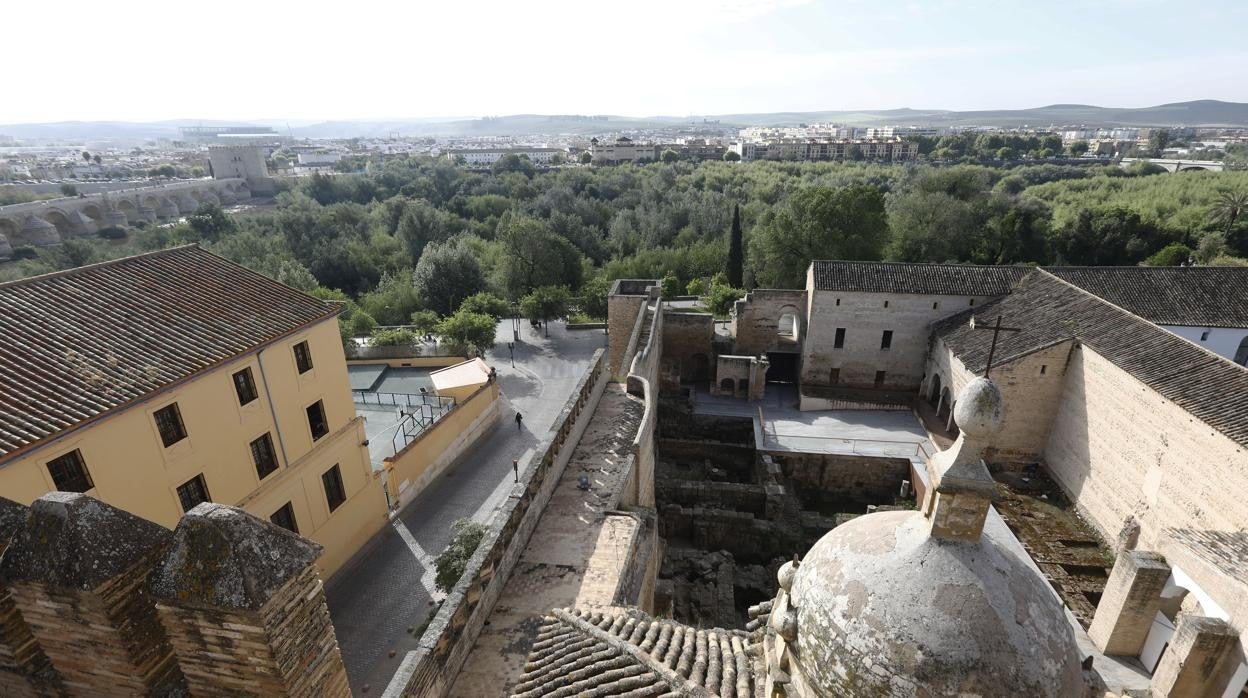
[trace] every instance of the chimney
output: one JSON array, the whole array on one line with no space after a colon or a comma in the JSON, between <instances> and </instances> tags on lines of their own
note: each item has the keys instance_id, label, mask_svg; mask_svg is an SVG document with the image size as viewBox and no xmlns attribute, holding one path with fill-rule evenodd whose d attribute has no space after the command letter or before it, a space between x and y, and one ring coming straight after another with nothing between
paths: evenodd
<instances>
[{"instance_id":1,"label":"chimney","mask_svg":"<svg viewBox=\"0 0 1248 698\"><path fill-rule=\"evenodd\" d=\"M147 575L170 544L171 533L161 526L79 493L53 492L36 499L0 562L0 576L7 581L17 610L71 694L98 696L126 696L160 694L179 689L183 680L147 589Z\"/></svg>"},{"instance_id":2,"label":"chimney","mask_svg":"<svg viewBox=\"0 0 1248 698\"><path fill-rule=\"evenodd\" d=\"M323 547L281 527L259 519L238 508L204 502L185 514L174 531L172 547L152 575L151 586L162 623L166 628L193 696L236 696L241 694L274 696L350 696L347 678L315 565Z\"/></svg>"},{"instance_id":3,"label":"chimney","mask_svg":"<svg viewBox=\"0 0 1248 698\"><path fill-rule=\"evenodd\" d=\"M929 458L926 468L931 484L926 493L922 511L929 523L932 536L947 540L977 541L982 533L987 514L997 488L983 459L984 452L990 445L990 439L999 431L1003 415L1003 402L999 387L988 378L979 377L971 381L960 394L952 413L961 432L952 447Z\"/></svg>"}]
</instances>

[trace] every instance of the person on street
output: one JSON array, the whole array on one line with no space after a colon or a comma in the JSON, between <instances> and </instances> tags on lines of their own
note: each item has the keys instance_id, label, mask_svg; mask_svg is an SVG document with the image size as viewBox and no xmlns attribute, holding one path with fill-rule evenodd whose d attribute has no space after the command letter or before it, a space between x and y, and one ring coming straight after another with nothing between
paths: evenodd
<instances>
[{"instance_id":1,"label":"person on street","mask_svg":"<svg viewBox=\"0 0 1248 698\"><path fill-rule=\"evenodd\" d=\"M515 416L515 421L518 429L520 431L523 419L521 414L518 411Z\"/></svg>"}]
</instances>

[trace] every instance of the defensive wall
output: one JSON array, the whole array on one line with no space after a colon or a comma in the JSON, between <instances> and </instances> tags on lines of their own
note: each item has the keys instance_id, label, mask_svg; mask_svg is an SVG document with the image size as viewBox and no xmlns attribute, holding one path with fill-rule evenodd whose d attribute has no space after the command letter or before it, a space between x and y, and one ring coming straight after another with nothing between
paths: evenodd
<instances>
[{"instance_id":1,"label":"defensive wall","mask_svg":"<svg viewBox=\"0 0 1248 698\"><path fill-rule=\"evenodd\" d=\"M186 181L9 205L0 207L0 259L11 257L15 247L53 245L69 239L91 236L106 228L126 229L142 222L153 223L191 214L204 204L230 205L251 198L252 192L246 180L239 178Z\"/></svg>"},{"instance_id":2,"label":"defensive wall","mask_svg":"<svg viewBox=\"0 0 1248 698\"><path fill-rule=\"evenodd\" d=\"M0 694L7 696L91 695L96 696L169 695L226 696L243 694L349 697L347 679L314 562L322 550L318 544L236 508L207 502L188 511L173 531L82 494L55 492L43 495L29 507L0 498L0 682Z\"/></svg>"}]
</instances>

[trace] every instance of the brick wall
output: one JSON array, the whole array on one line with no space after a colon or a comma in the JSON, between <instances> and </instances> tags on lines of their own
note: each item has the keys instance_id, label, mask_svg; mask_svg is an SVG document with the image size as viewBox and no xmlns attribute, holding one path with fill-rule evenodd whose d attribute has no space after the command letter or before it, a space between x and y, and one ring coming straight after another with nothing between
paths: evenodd
<instances>
[{"instance_id":1,"label":"brick wall","mask_svg":"<svg viewBox=\"0 0 1248 698\"><path fill-rule=\"evenodd\" d=\"M712 369L714 362L712 343L714 332L714 318L710 314L665 312L662 341L663 345L663 358L678 367L680 377L683 382L693 382L709 380L712 376Z\"/></svg>"},{"instance_id":2,"label":"brick wall","mask_svg":"<svg viewBox=\"0 0 1248 698\"><path fill-rule=\"evenodd\" d=\"M798 484L797 492L802 499L870 504L891 504L899 491L902 480L910 480L910 460L906 458L892 458L851 455L777 452L769 454L780 467L783 475Z\"/></svg>"},{"instance_id":3,"label":"brick wall","mask_svg":"<svg viewBox=\"0 0 1248 698\"><path fill-rule=\"evenodd\" d=\"M804 331L806 302L806 290L755 289L735 304L732 325L734 337L734 353L752 355L764 354L771 351L798 352ZM798 335L795 341L779 335L779 321L784 314L793 314L798 326Z\"/></svg>"}]
</instances>

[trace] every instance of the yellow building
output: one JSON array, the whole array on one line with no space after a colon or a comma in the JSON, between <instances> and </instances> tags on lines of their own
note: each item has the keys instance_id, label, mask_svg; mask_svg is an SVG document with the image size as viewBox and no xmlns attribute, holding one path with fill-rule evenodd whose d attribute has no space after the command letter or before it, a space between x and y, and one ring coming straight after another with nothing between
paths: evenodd
<instances>
[{"instance_id":1,"label":"yellow building","mask_svg":"<svg viewBox=\"0 0 1248 698\"><path fill-rule=\"evenodd\" d=\"M49 490L80 491L173 529L183 513L203 500L235 505L323 544L326 550L319 564L324 575L333 573L388 520L383 492L371 468L362 421L353 405L336 317L339 308L287 287L192 245L12 282L0 285L0 495L27 504Z\"/></svg>"}]
</instances>

